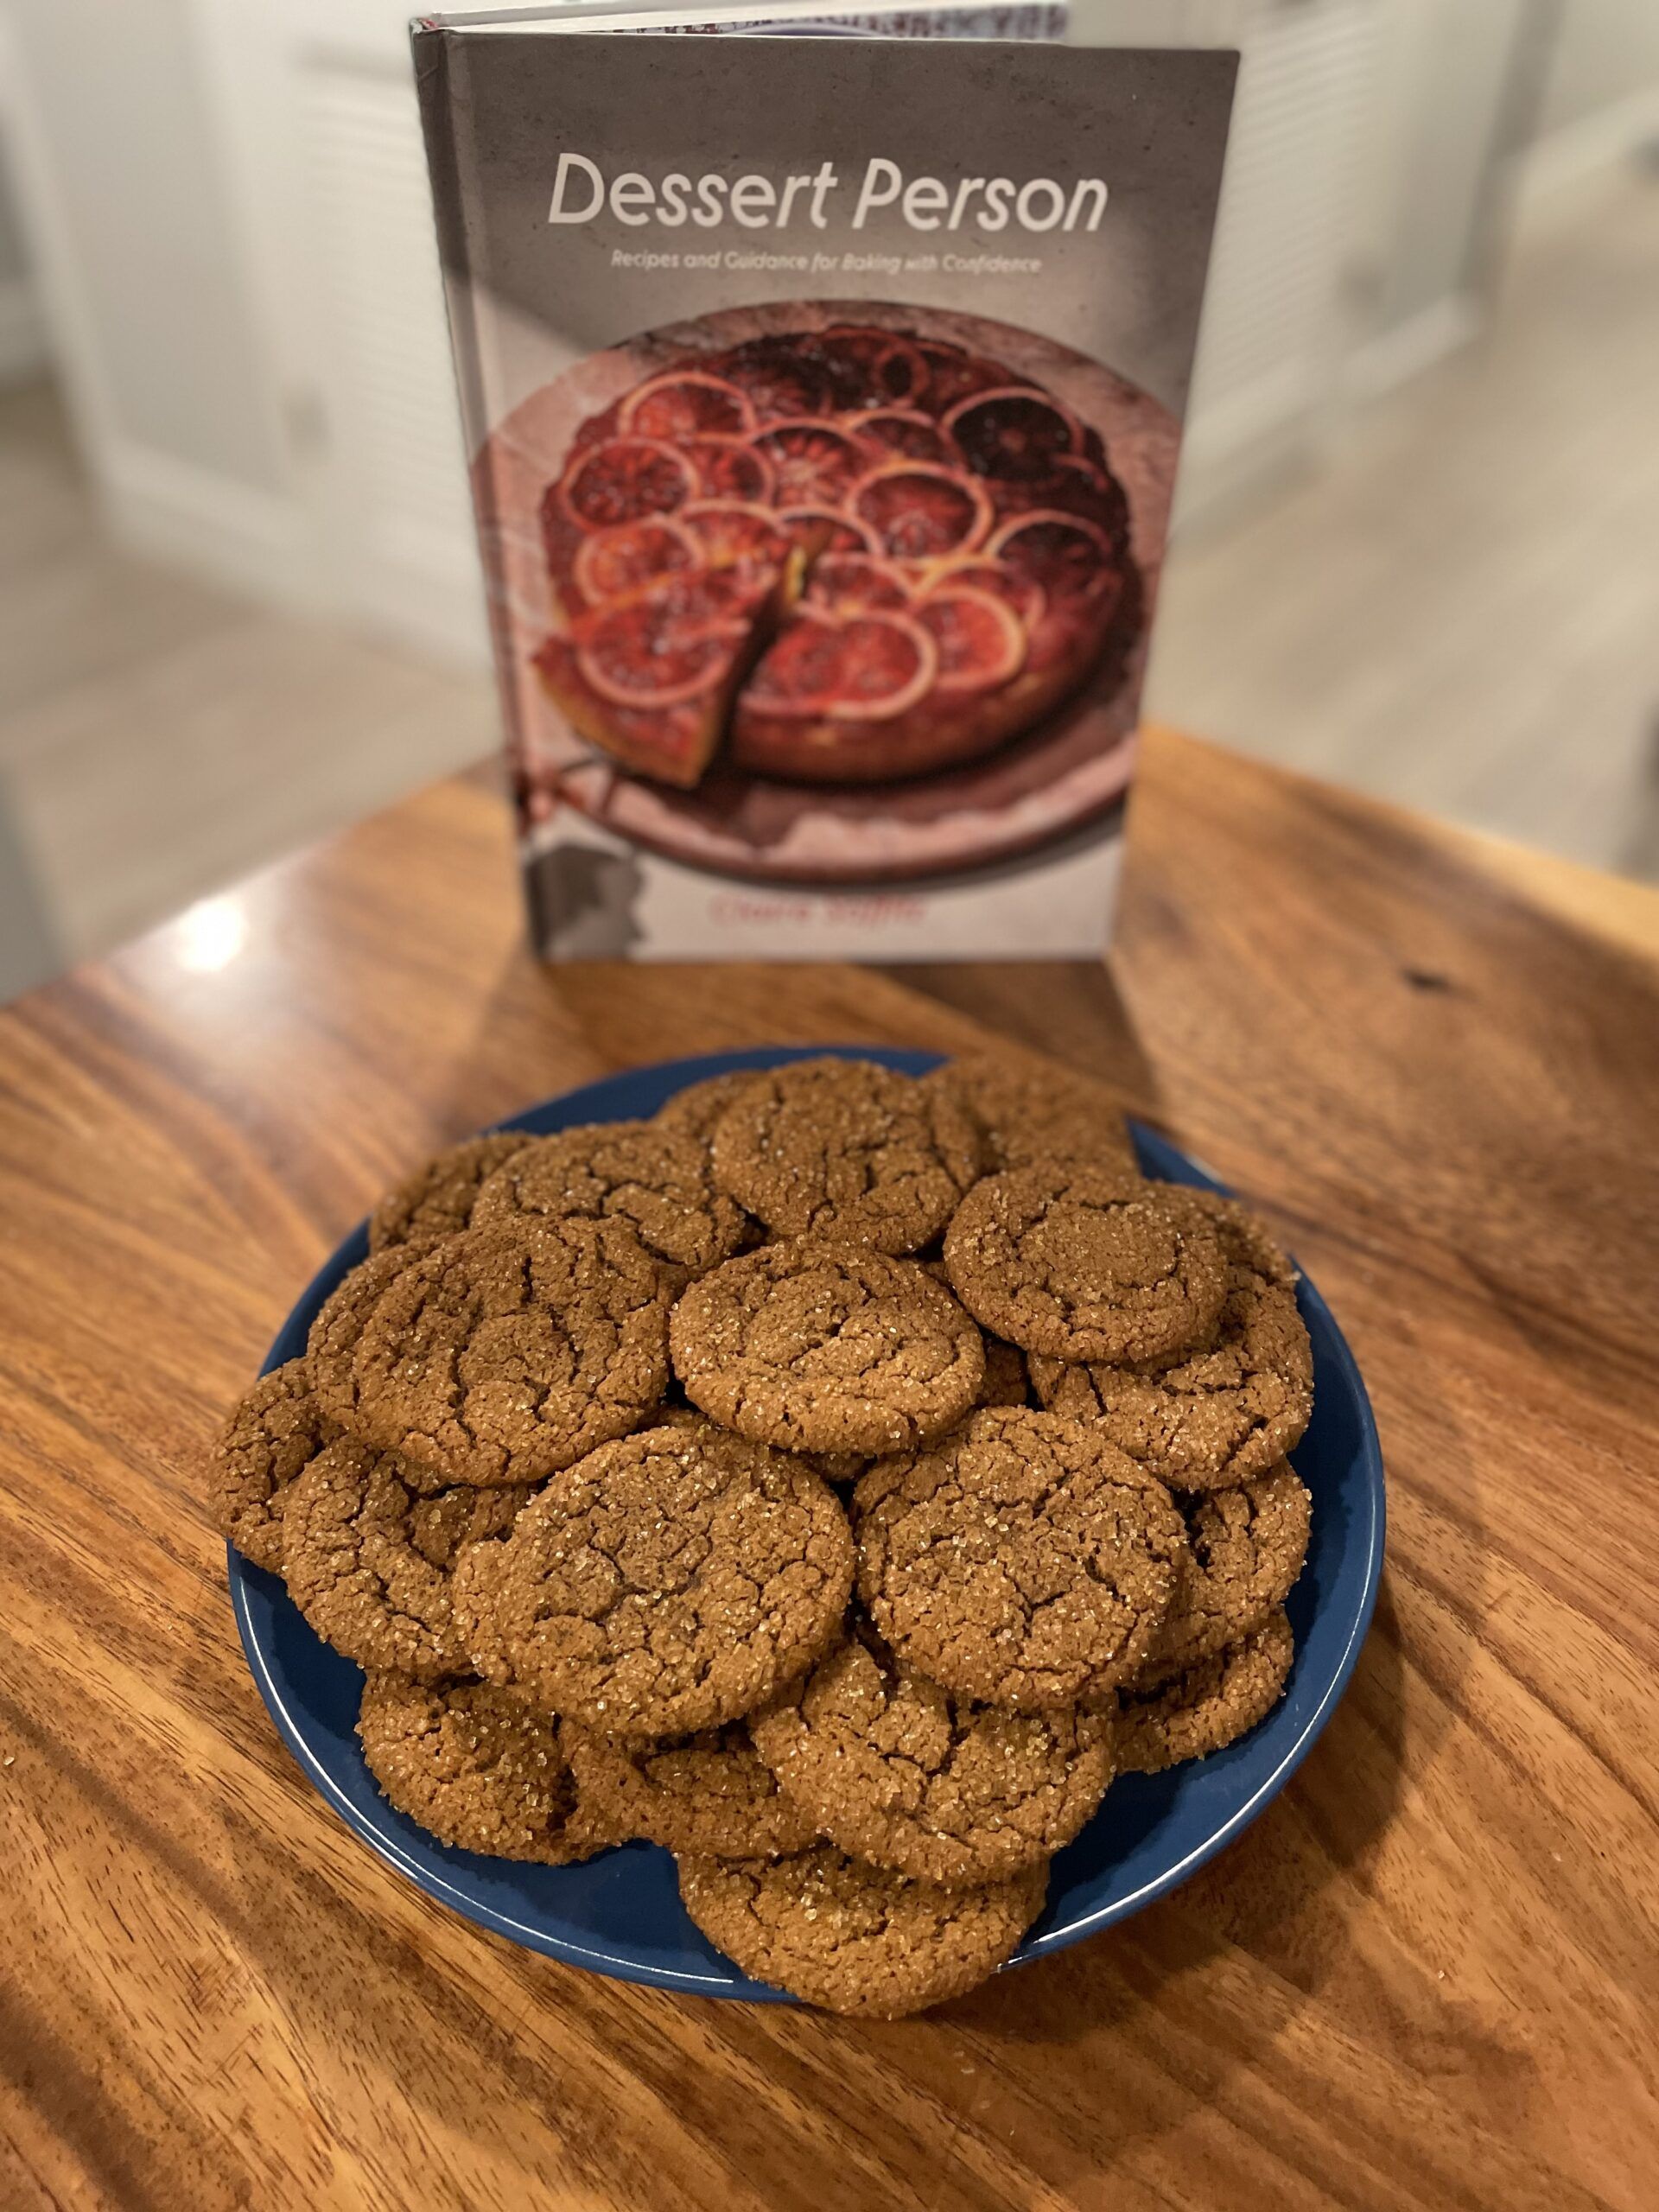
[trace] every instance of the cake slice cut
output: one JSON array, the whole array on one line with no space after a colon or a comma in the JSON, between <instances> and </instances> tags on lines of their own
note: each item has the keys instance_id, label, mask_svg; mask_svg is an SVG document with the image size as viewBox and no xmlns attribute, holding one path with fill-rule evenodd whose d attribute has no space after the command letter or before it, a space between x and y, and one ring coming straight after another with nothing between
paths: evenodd
<instances>
[{"instance_id":1,"label":"cake slice cut","mask_svg":"<svg viewBox=\"0 0 1659 2212\"><path fill-rule=\"evenodd\" d=\"M577 733L625 766L679 788L696 787L721 744L734 696L770 632L779 577L740 577L711 572L686 580L660 579L624 599L601 604L578 616L567 631L550 634L534 658L543 686Z\"/></svg>"}]
</instances>

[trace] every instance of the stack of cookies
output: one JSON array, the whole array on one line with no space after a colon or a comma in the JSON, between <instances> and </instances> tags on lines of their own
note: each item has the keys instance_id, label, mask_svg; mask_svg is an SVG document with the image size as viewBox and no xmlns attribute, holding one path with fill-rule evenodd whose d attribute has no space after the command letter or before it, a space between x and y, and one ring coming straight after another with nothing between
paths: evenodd
<instances>
[{"instance_id":1,"label":"stack of cookies","mask_svg":"<svg viewBox=\"0 0 1659 2212\"><path fill-rule=\"evenodd\" d=\"M1050 1859L1096 1814L1116 1775L1205 1756L1255 1726L1278 1700L1293 1658L1284 1602L1306 1553L1310 1501L1285 1458L1311 1415L1312 1362L1289 1264L1262 1225L1232 1202L1142 1178L1110 1100L1068 1071L1011 1056L951 1063L919 1081L842 1058L721 1077L679 1093L653 1120L476 1139L433 1160L375 1210L369 1253L318 1314L305 1356L262 1379L220 1439L213 1484L221 1526L248 1559L278 1573L317 1634L365 1669L359 1737L385 1796L448 1845L555 1866L639 1837L673 1852L689 1915L745 1972L830 2009L896 2017L969 1989L1007 1958L1043 1905Z\"/></svg>"}]
</instances>

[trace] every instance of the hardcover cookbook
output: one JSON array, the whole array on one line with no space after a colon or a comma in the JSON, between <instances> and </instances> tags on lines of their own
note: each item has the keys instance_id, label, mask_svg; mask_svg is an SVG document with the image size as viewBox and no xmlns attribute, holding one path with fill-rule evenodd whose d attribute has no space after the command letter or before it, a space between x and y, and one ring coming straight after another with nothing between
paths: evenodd
<instances>
[{"instance_id":1,"label":"hardcover cookbook","mask_svg":"<svg viewBox=\"0 0 1659 2212\"><path fill-rule=\"evenodd\" d=\"M551 957L1012 957L1097 954L1107 941L1138 709L1232 98L1234 53L1072 48L1058 10L914 10L814 19L583 8L416 20L415 53L527 887L537 942Z\"/></svg>"}]
</instances>

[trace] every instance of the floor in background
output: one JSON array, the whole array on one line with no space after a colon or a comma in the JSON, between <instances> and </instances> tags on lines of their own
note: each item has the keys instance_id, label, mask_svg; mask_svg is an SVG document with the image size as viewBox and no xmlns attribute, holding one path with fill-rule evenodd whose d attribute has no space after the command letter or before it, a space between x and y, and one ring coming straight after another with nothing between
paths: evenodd
<instances>
[{"instance_id":1,"label":"floor in background","mask_svg":"<svg viewBox=\"0 0 1659 2212\"><path fill-rule=\"evenodd\" d=\"M53 968L107 948L250 870L489 752L498 741L493 690L485 677L458 676L344 632L262 609L117 550L103 537L54 393L43 385L0 395L0 1000Z\"/></svg>"},{"instance_id":2,"label":"floor in background","mask_svg":"<svg viewBox=\"0 0 1659 2212\"><path fill-rule=\"evenodd\" d=\"M1197 533L1173 552L1160 612L1149 702L1154 714L1262 757L1605 868L1659 878L1659 173L1635 167L1611 175L1531 220L1511 262L1493 320L1479 339L1357 419L1327 465L1224 531Z\"/></svg>"},{"instance_id":3,"label":"floor in background","mask_svg":"<svg viewBox=\"0 0 1659 2212\"><path fill-rule=\"evenodd\" d=\"M1659 180L1633 170L1533 222L1484 338L1363 416L1325 467L1229 526L1196 533L1171 554L1152 684L1151 711L1250 752L1602 865L1659 877ZM0 999L73 958L102 950L259 864L490 750L496 733L490 687L348 635L258 610L115 551L103 541L50 392L0 396Z\"/></svg>"}]
</instances>

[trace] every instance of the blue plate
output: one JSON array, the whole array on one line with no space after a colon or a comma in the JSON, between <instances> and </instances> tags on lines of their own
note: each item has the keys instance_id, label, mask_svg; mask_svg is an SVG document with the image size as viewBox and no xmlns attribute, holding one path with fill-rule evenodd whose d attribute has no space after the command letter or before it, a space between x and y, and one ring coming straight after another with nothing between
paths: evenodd
<instances>
[{"instance_id":1,"label":"blue plate","mask_svg":"<svg viewBox=\"0 0 1659 2212\"><path fill-rule=\"evenodd\" d=\"M1313 1343L1317 1409L1294 1462L1313 1497L1313 1537L1306 1566L1287 1604L1297 1649L1286 1696L1266 1721L1225 1751L1155 1777L1128 1776L1114 1783L1096 1818L1055 1860L1046 1906L1010 1964L1042 1957L1124 1918L1180 1883L1237 1835L1282 1788L1332 1715L1352 1672L1372 1614L1383 1554L1384 1477L1372 1414L1357 1365L1322 1297L1304 1280L1298 1296ZM275 1578L230 1552L229 1577L238 1628L256 1682L281 1734L323 1798L373 1849L435 1898L523 1945L611 1976L715 1997L785 2003L794 1999L747 1978L702 1939L681 1910L671 1856L651 1845L629 1844L575 1867L550 1868L490 1859L441 1845L385 1802L366 1770L353 1733L362 1675L314 1635ZM685 1084L733 1069L768 1066L832 1049L920 1074L938 1057L910 1050L760 1048L662 1064L606 1078L536 1107L502 1125L542 1135L576 1122L650 1115ZM294 1309L268 1355L267 1369L302 1353L312 1318L343 1275L366 1255L366 1230L360 1225L331 1256ZM1220 1187L1168 1141L1137 1125L1134 1139L1147 1173L1203 1187Z\"/></svg>"}]
</instances>

